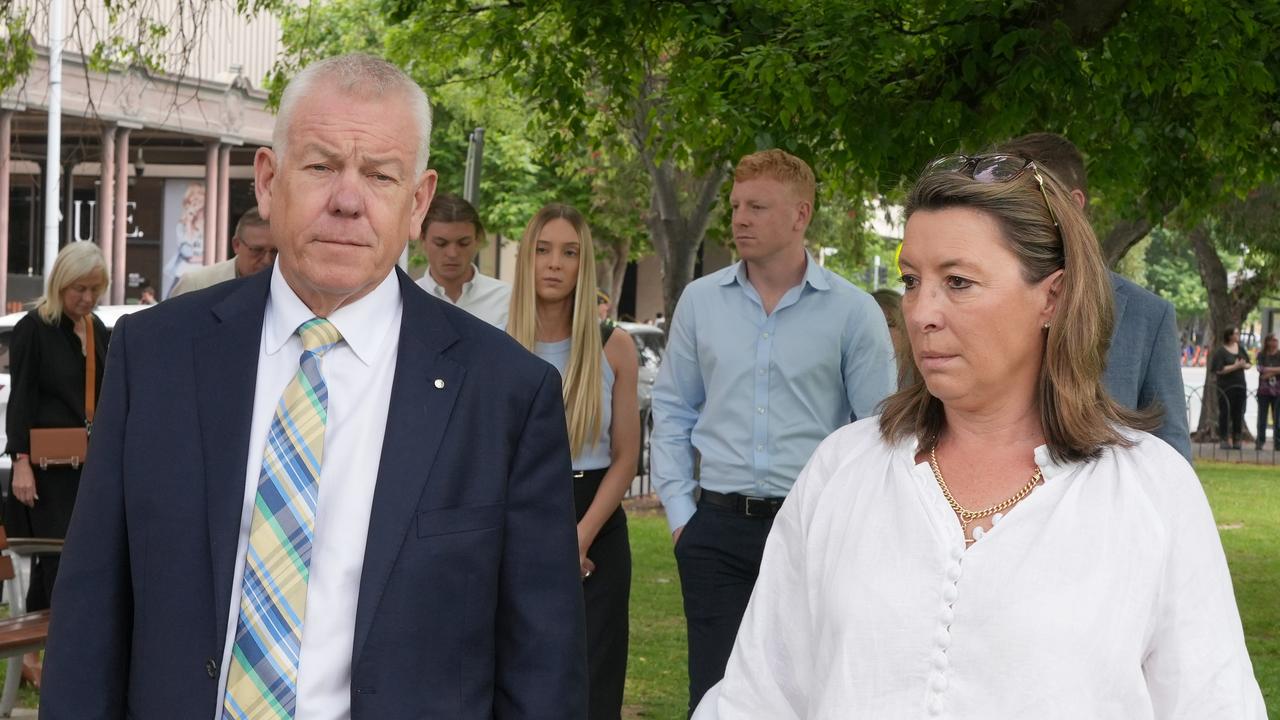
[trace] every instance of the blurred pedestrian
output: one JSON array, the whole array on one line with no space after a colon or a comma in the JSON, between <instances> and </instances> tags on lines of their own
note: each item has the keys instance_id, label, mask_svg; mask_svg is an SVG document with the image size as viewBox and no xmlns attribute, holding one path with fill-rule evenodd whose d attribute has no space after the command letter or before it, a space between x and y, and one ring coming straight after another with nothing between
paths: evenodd
<instances>
[{"instance_id":1,"label":"blurred pedestrian","mask_svg":"<svg viewBox=\"0 0 1280 720\"><path fill-rule=\"evenodd\" d=\"M653 483L663 503L675 547L687 621L690 713L704 693L721 677L755 581L773 519L808 457L823 437L855 417L870 417L894 387L892 347L884 318L871 296L818 264L805 249L805 234L815 206L815 178L807 162L777 149L746 155L737 165L730 197L733 239L741 261L687 285L673 315L667 348L653 392Z\"/></svg>"},{"instance_id":2,"label":"blurred pedestrian","mask_svg":"<svg viewBox=\"0 0 1280 720\"><path fill-rule=\"evenodd\" d=\"M1262 450L1266 440L1268 421L1269 416L1273 432L1273 448L1280 452L1280 342L1275 334L1271 333L1266 336L1257 357L1259 380L1257 395L1258 405L1258 414L1256 450Z\"/></svg>"},{"instance_id":3,"label":"blurred pedestrian","mask_svg":"<svg viewBox=\"0 0 1280 720\"><path fill-rule=\"evenodd\" d=\"M157 303L156 292L154 288L155 287L147 286L142 289L139 300L139 304L146 305L153 305Z\"/></svg>"},{"instance_id":4,"label":"blurred pedestrian","mask_svg":"<svg viewBox=\"0 0 1280 720\"><path fill-rule=\"evenodd\" d=\"M243 213L238 221L231 241L234 257L209 266L191 270L182 275L168 297L173 297L205 288L229 280L250 276L269 268L276 259L277 252L269 223L259 213L256 206Z\"/></svg>"},{"instance_id":5,"label":"blurred pedestrian","mask_svg":"<svg viewBox=\"0 0 1280 720\"><path fill-rule=\"evenodd\" d=\"M427 273L416 283L435 297L444 300L501 329L506 329L511 293L511 285L481 273L475 264L476 255L485 242L485 231L478 212L466 199L450 193L441 193L434 198L426 216L420 236L422 248L428 259Z\"/></svg>"},{"instance_id":6,"label":"blurred pedestrian","mask_svg":"<svg viewBox=\"0 0 1280 720\"><path fill-rule=\"evenodd\" d=\"M1252 366L1249 354L1240 344L1238 329L1230 328L1223 332L1223 344L1214 350L1209 365L1209 371L1216 374L1218 395L1218 432L1220 440L1219 449L1241 449L1247 390L1245 371Z\"/></svg>"},{"instance_id":7,"label":"blurred pedestrian","mask_svg":"<svg viewBox=\"0 0 1280 720\"><path fill-rule=\"evenodd\" d=\"M6 505L5 528L10 537L65 538L77 496L84 456L67 463L62 451L55 457L42 456L39 444L33 457L33 429L82 429L88 431L101 386L108 341L106 327L92 312L109 283L105 259L97 244L76 241L63 247L56 257L44 294L33 309L15 325L10 350L11 387L6 422L8 442L6 452L12 456L12 489ZM49 609L60 563L59 555L36 555L33 560L25 605L28 611ZM24 670L38 685L40 672L37 653L29 653L24 661Z\"/></svg>"},{"instance_id":8,"label":"blurred pedestrian","mask_svg":"<svg viewBox=\"0 0 1280 720\"><path fill-rule=\"evenodd\" d=\"M905 329L901 305L902 295L896 291L886 288L881 288L871 293L885 317L894 351L897 382L898 387L904 387L914 382L914 366L910 357L910 345Z\"/></svg>"},{"instance_id":9,"label":"blurred pedestrian","mask_svg":"<svg viewBox=\"0 0 1280 720\"><path fill-rule=\"evenodd\" d=\"M563 377L565 411L569 430L580 561L585 603L589 693L588 720L620 720L628 653L629 599L632 566L626 519L620 502L633 481L640 447L637 389L638 362L634 342L624 330L599 318L593 307L595 281L594 252L590 230L581 212L565 204L551 204L540 210L528 224L520 245L510 317L510 332L519 342L556 367Z\"/></svg>"}]
</instances>

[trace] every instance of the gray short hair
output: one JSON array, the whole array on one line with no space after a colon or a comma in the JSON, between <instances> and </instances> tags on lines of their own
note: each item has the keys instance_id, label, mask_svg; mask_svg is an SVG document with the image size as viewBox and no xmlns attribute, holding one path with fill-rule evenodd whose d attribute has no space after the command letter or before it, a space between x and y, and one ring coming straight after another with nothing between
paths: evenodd
<instances>
[{"instance_id":1,"label":"gray short hair","mask_svg":"<svg viewBox=\"0 0 1280 720\"><path fill-rule=\"evenodd\" d=\"M426 169L429 159L432 124L432 112L429 99L421 87L398 67L382 59L363 53L350 53L314 62L289 81L282 95L272 137L273 150L282 158L285 152L287 133L295 106L309 93L317 79L325 79L324 90L336 90L368 98L380 98L396 92L403 93L409 102L409 108L419 129L415 174L420 174Z\"/></svg>"}]
</instances>

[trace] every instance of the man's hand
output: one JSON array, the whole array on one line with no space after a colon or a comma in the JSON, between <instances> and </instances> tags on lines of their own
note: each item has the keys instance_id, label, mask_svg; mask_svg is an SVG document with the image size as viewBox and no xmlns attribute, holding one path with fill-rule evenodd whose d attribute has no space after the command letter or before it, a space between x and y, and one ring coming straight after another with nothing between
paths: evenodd
<instances>
[{"instance_id":1,"label":"man's hand","mask_svg":"<svg viewBox=\"0 0 1280 720\"><path fill-rule=\"evenodd\" d=\"M683 532L684 526L680 526L682 527L675 529L672 534L673 542L673 546L677 545Z\"/></svg>"}]
</instances>

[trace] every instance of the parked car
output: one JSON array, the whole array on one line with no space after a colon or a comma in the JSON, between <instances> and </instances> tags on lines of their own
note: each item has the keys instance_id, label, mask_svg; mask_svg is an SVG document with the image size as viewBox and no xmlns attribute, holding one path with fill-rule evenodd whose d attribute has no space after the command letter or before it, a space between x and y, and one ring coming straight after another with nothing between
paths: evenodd
<instances>
[{"instance_id":1,"label":"parked car","mask_svg":"<svg viewBox=\"0 0 1280 720\"><path fill-rule=\"evenodd\" d=\"M0 453L7 445L7 423L5 422L11 389L10 366L10 347L13 330L18 321L27 315L29 311L22 311L0 317ZM146 305L117 305L115 306L100 306L93 311L101 319L109 333L119 319L125 315L150 307ZM6 453L0 456L0 485L3 489L3 494L7 497L11 479L11 459Z\"/></svg>"},{"instance_id":2,"label":"parked car","mask_svg":"<svg viewBox=\"0 0 1280 720\"><path fill-rule=\"evenodd\" d=\"M637 348L638 360L638 382L637 393L641 425L641 448L637 474L647 479L649 471L649 443L652 426L651 404L652 400L652 391L665 350L666 337L663 329L652 325L630 322L620 322L616 325L627 332L632 338Z\"/></svg>"}]
</instances>

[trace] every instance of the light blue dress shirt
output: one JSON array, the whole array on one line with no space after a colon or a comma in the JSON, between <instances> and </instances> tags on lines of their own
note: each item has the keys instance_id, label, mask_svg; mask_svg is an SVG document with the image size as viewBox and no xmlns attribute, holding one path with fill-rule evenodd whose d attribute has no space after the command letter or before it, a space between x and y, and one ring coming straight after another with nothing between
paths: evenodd
<instances>
[{"instance_id":1,"label":"light blue dress shirt","mask_svg":"<svg viewBox=\"0 0 1280 720\"><path fill-rule=\"evenodd\" d=\"M808 258L802 283L790 289L768 316L741 262L699 279L686 287L673 318L667 349L652 395L654 425L651 443L653 481L673 531L685 525L695 512L694 488L764 497L785 497L819 441L851 419L873 416L882 400L895 389L895 363L886 321L873 297ZM701 456L699 480L694 479L695 451Z\"/></svg>"}]
</instances>

